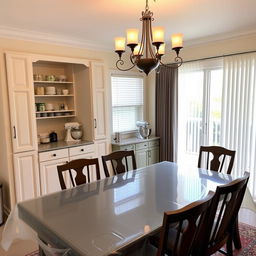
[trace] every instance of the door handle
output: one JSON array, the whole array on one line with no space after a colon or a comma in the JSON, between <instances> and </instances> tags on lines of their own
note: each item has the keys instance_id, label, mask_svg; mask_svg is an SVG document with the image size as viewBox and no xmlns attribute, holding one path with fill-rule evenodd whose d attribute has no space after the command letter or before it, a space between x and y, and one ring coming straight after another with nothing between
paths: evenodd
<instances>
[{"instance_id":1,"label":"door handle","mask_svg":"<svg viewBox=\"0 0 256 256\"><path fill-rule=\"evenodd\" d=\"M97 121L95 117L94 122L94 128L97 128Z\"/></svg>"},{"instance_id":2,"label":"door handle","mask_svg":"<svg viewBox=\"0 0 256 256\"><path fill-rule=\"evenodd\" d=\"M13 134L14 132L13 138L16 139L16 128L17 127L13 126Z\"/></svg>"}]
</instances>

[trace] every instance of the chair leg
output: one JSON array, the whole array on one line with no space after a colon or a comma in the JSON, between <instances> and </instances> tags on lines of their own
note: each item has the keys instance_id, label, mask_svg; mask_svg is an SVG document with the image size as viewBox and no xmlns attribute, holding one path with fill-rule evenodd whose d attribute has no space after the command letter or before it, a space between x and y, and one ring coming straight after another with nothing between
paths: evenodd
<instances>
[{"instance_id":1,"label":"chair leg","mask_svg":"<svg viewBox=\"0 0 256 256\"><path fill-rule=\"evenodd\" d=\"M227 255L229 256L233 256L233 251L232 240L232 236L229 236L229 237L226 244Z\"/></svg>"},{"instance_id":2,"label":"chair leg","mask_svg":"<svg viewBox=\"0 0 256 256\"><path fill-rule=\"evenodd\" d=\"M242 247L240 237L239 230L238 221L238 217L235 222L233 234L233 238L232 236L234 244L234 245L236 249L241 249Z\"/></svg>"}]
</instances>

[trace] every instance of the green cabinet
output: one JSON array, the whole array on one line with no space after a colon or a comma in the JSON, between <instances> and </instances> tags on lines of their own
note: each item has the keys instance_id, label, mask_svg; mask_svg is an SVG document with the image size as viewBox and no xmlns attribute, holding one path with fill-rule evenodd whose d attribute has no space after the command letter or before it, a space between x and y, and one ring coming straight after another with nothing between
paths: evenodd
<instances>
[{"instance_id":1,"label":"green cabinet","mask_svg":"<svg viewBox=\"0 0 256 256\"><path fill-rule=\"evenodd\" d=\"M127 144L124 140L122 144L116 144L118 143L113 144L112 149L113 151L124 150L134 150L136 160L137 168L141 168L159 162L159 138L154 138L156 139L144 140L136 140L131 144ZM131 163L129 163L130 167Z\"/></svg>"}]
</instances>

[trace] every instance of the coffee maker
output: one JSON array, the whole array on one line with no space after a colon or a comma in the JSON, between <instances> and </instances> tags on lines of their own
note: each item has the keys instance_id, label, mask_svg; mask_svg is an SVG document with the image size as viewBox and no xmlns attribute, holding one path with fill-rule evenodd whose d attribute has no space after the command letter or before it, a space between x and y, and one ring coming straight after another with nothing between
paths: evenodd
<instances>
[{"instance_id":1,"label":"coffee maker","mask_svg":"<svg viewBox=\"0 0 256 256\"><path fill-rule=\"evenodd\" d=\"M151 134L151 129L149 127L149 123L146 121L138 121L137 120L136 125L138 128L138 138L143 139L148 139Z\"/></svg>"}]
</instances>

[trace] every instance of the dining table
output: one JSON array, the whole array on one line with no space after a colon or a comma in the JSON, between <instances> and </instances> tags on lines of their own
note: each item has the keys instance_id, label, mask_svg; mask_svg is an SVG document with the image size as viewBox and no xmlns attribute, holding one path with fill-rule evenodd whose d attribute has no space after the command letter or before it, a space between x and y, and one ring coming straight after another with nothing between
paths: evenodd
<instances>
[{"instance_id":1,"label":"dining table","mask_svg":"<svg viewBox=\"0 0 256 256\"><path fill-rule=\"evenodd\" d=\"M32 228L42 240L56 248L70 248L68 255L77 256L102 256L111 255L122 252L151 235L159 231L162 224L163 212L179 209L206 196L210 190L215 191L217 186L226 184L236 179L231 175L226 174L186 165L179 165L175 163L164 161L153 165L120 174L97 181L61 191L19 203L17 207L19 218Z\"/></svg>"}]
</instances>

